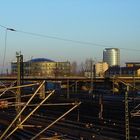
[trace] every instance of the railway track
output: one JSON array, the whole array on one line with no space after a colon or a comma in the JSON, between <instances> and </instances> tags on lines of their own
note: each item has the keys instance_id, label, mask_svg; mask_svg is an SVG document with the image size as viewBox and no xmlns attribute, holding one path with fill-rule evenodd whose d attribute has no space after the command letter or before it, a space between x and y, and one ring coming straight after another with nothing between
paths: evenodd
<instances>
[{"instance_id":1,"label":"railway track","mask_svg":"<svg viewBox=\"0 0 140 140\"><path fill-rule=\"evenodd\" d=\"M104 101L104 110L103 114L104 118L102 120L98 119L98 115L99 107L98 102L93 100L82 99L83 102L81 106L63 119L55 124L55 125L46 131L41 135L40 135L39 139L48 138L48 139L55 136L59 139L68 140L102 140L121 140L125 139L125 135L124 114L124 105L123 98L118 98L115 102L115 99L107 98ZM29 140L56 119L63 112L68 108L66 107L61 108L55 107L54 109L47 107L41 107L29 120L25 122L25 125L34 125L34 127L28 127L26 126L22 128L24 129L19 129L14 133L13 133L9 139L10 140ZM0 128L1 134L7 127L14 118L16 113L13 109L7 108L8 109L1 110L0 115L1 116L0 121ZM130 118L130 139L133 140L139 140L140 138L140 120L136 118ZM23 115L23 119L32 109L32 107L29 107ZM132 104L130 102L130 108L132 108ZM79 120L77 120L78 115L80 115L79 116ZM79 114L78 114L78 110L79 110ZM13 128L9 129L12 130ZM39 126L41 127L36 127Z\"/></svg>"},{"instance_id":2,"label":"railway track","mask_svg":"<svg viewBox=\"0 0 140 140\"><path fill-rule=\"evenodd\" d=\"M50 137L54 135L55 135L56 132L59 136L63 136L63 139L75 140L82 139L82 138L90 140L90 139L101 140L108 140L115 139L113 140L125 139L124 130L124 122L116 120L111 120L107 119L99 120L98 118L89 116L82 115L81 122L79 122L72 120L68 120L66 119L62 120L56 124L51 128L44 133L42 137ZM21 130L19 129L12 135L11 139L13 138L19 140L17 139L29 140L43 128L49 124L56 119L57 112L49 111L47 112L46 110L46 116L45 114L39 115L41 114L35 114L24 124L26 125L27 124L31 125L34 124L37 126L41 126L40 128L34 127L28 127ZM138 139L140 137L136 134L139 134L140 131L138 126L140 125L138 124L132 123L131 126L131 131L133 131L133 134L131 135L131 139L134 140ZM11 121L14 117L14 112L8 112L9 114L7 118L7 121ZM0 114L0 115L4 117L1 119L5 119L7 112L4 112ZM73 114L70 116L74 116L77 114ZM75 118L73 117L67 116L69 117L67 118ZM57 113L60 114L60 113L61 112ZM8 122L7 125L9 124Z\"/></svg>"}]
</instances>

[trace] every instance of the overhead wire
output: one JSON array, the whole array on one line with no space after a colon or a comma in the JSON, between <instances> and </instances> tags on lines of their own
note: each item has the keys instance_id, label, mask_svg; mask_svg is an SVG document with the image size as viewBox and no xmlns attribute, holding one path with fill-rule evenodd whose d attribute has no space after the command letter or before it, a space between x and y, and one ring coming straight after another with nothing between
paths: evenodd
<instances>
[{"instance_id":1,"label":"overhead wire","mask_svg":"<svg viewBox=\"0 0 140 140\"><path fill-rule=\"evenodd\" d=\"M58 40L70 42L75 43L86 45L98 46L105 47L112 47L114 46L101 44L90 42L84 41L76 40L65 38L58 37L54 36L47 35L36 33L30 32L19 30L18 30L11 28L7 28L6 26L0 25L0 27L5 28L8 30L17 32L18 33L28 34L29 35L36 36L40 37L53 39Z\"/></svg>"},{"instance_id":2,"label":"overhead wire","mask_svg":"<svg viewBox=\"0 0 140 140\"><path fill-rule=\"evenodd\" d=\"M8 28L6 26L0 25L0 27L4 28Z\"/></svg>"},{"instance_id":3,"label":"overhead wire","mask_svg":"<svg viewBox=\"0 0 140 140\"><path fill-rule=\"evenodd\" d=\"M139 49L135 49L125 48L118 48L122 50L133 51L140 51Z\"/></svg>"},{"instance_id":4,"label":"overhead wire","mask_svg":"<svg viewBox=\"0 0 140 140\"><path fill-rule=\"evenodd\" d=\"M21 33L22 33L35 36L47 38L59 40L64 41L75 43L81 44L84 45L90 45L95 46L108 47L112 47L112 46L100 44L98 44L90 42L76 40L65 38L58 37L46 35L36 33L28 32L17 30L15 31Z\"/></svg>"},{"instance_id":5,"label":"overhead wire","mask_svg":"<svg viewBox=\"0 0 140 140\"><path fill-rule=\"evenodd\" d=\"M5 29L19 33L27 34L28 35L41 37L46 38L53 39L57 40L70 42L84 45L96 46L105 47L112 48L116 48L114 46L110 45L101 44L90 42L84 41L76 40L65 38L53 36L42 34L31 32L26 31L18 30L11 28L9 28L0 24L0 27L5 28ZM119 47L119 49L130 51L140 51L139 49L135 49L123 48Z\"/></svg>"}]
</instances>

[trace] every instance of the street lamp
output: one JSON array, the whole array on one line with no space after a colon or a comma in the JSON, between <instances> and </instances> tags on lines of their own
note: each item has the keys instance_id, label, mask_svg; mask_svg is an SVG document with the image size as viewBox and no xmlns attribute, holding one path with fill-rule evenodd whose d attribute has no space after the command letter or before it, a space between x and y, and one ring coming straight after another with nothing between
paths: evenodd
<instances>
[{"instance_id":1,"label":"street lamp","mask_svg":"<svg viewBox=\"0 0 140 140\"><path fill-rule=\"evenodd\" d=\"M5 41L4 52L3 61L1 74L3 74L3 71L5 63L6 52L7 46L7 31L17 31L15 29L11 28L7 28L3 26L0 27L6 28L5 29Z\"/></svg>"},{"instance_id":2,"label":"street lamp","mask_svg":"<svg viewBox=\"0 0 140 140\"><path fill-rule=\"evenodd\" d=\"M6 30L13 31L17 31L15 29L11 28L6 28Z\"/></svg>"}]
</instances>

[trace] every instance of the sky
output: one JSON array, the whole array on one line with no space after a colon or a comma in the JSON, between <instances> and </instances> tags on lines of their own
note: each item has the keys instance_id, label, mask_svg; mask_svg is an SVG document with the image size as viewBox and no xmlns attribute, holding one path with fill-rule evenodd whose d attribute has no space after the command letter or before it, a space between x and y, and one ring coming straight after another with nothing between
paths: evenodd
<instances>
[{"instance_id":1,"label":"sky","mask_svg":"<svg viewBox=\"0 0 140 140\"><path fill-rule=\"evenodd\" d=\"M22 0L24 1L16 0L0 0L0 25L4 26L8 28L12 28L16 30L16 32L11 31L4 28L0 26L0 67L2 67L4 59L4 65L6 68L10 63L12 61L16 60L16 52L20 51L24 56L24 61L28 60L32 58L47 58L51 59L55 61L67 61L67 60L71 62L76 61L79 63L84 62L86 59L91 58L95 61L102 61L103 55L103 49L112 47L115 48L120 48L121 58L121 62L122 66L125 62L136 61L136 62L140 61L140 0ZM73 41L69 41L57 39L55 37L57 38L80 41L85 43L77 43ZM23 33L24 32L35 33L34 35ZM6 47L5 60L4 57L4 50ZM7 31L7 37L5 40L6 33ZM38 34L43 36L37 36ZM54 38L49 38L50 36Z\"/></svg>"}]
</instances>

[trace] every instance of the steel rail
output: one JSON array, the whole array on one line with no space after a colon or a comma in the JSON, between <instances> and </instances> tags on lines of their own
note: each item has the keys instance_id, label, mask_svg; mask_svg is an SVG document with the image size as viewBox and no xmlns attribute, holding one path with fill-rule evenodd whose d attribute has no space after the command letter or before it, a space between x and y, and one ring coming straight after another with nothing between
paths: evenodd
<instances>
[{"instance_id":1,"label":"steel rail","mask_svg":"<svg viewBox=\"0 0 140 140\"><path fill-rule=\"evenodd\" d=\"M8 87L0 89L0 92L6 90L4 89L10 90L19 88L28 87L36 85L39 85L39 83L35 83L33 84L23 85L11 87L6 88Z\"/></svg>"},{"instance_id":2,"label":"steel rail","mask_svg":"<svg viewBox=\"0 0 140 140\"><path fill-rule=\"evenodd\" d=\"M81 104L81 102L77 102L79 103L75 103L75 105L62 115L54 121L49 125L46 127L36 135L30 139L33 140L34 140L44 132L56 123L69 113Z\"/></svg>"},{"instance_id":3,"label":"steel rail","mask_svg":"<svg viewBox=\"0 0 140 140\"><path fill-rule=\"evenodd\" d=\"M132 117L137 117L135 116L140 117L140 109L136 109L140 107L140 104L138 104L130 113Z\"/></svg>"},{"instance_id":4,"label":"steel rail","mask_svg":"<svg viewBox=\"0 0 140 140\"><path fill-rule=\"evenodd\" d=\"M7 97L9 98L4 98L0 99L0 101L6 100L15 99L17 97ZM30 94L26 95L22 95L21 98L28 97L32 96L34 94ZM40 93L37 93L38 96ZM52 92L50 91L46 93Z\"/></svg>"},{"instance_id":5,"label":"steel rail","mask_svg":"<svg viewBox=\"0 0 140 140\"><path fill-rule=\"evenodd\" d=\"M4 136L5 136L8 131L12 126L15 122L25 109L27 106L35 96L38 92L45 82L45 79L40 85L35 92L27 102L25 106L23 107L19 113L18 115L17 113L17 116L15 118L8 127L3 133L0 137L0 140L2 140Z\"/></svg>"},{"instance_id":6,"label":"steel rail","mask_svg":"<svg viewBox=\"0 0 140 140\"><path fill-rule=\"evenodd\" d=\"M4 95L6 92L7 91L10 89L7 89L13 87L13 84L17 81L15 81L12 83L11 84L9 87L7 87L0 81L3 85L5 88L3 89L5 89L0 95L0 97ZM14 93L16 92L12 91L10 92Z\"/></svg>"},{"instance_id":7,"label":"steel rail","mask_svg":"<svg viewBox=\"0 0 140 140\"><path fill-rule=\"evenodd\" d=\"M53 103L55 104L51 103L47 103L49 104L42 104L42 106L58 106L71 105L75 105L75 103ZM17 104L13 104L11 102L9 106L8 104L8 107L15 106L25 106L25 103ZM39 104L30 104L26 106L32 107L33 106L37 106Z\"/></svg>"},{"instance_id":8,"label":"steel rail","mask_svg":"<svg viewBox=\"0 0 140 140\"><path fill-rule=\"evenodd\" d=\"M46 97L46 98L39 103L38 106L33 109L21 122L8 134L4 139L5 140L9 138L22 124L36 111L49 97L53 94L54 94L55 90L54 90L47 96Z\"/></svg>"},{"instance_id":9,"label":"steel rail","mask_svg":"<svg viewBox=\"0 0 140 140\"><path fill-rule=\"evenodd\" d=\"M15 99L17 97L7 97L9 98L4 98L0 99L0 101L6 100ZM25 97L29 97L33 95L34 94L29 94L27 95L22 95L21 98ZM39 95L39 93L35 94L38 95Z\"/></svg>"}]
</instances>

